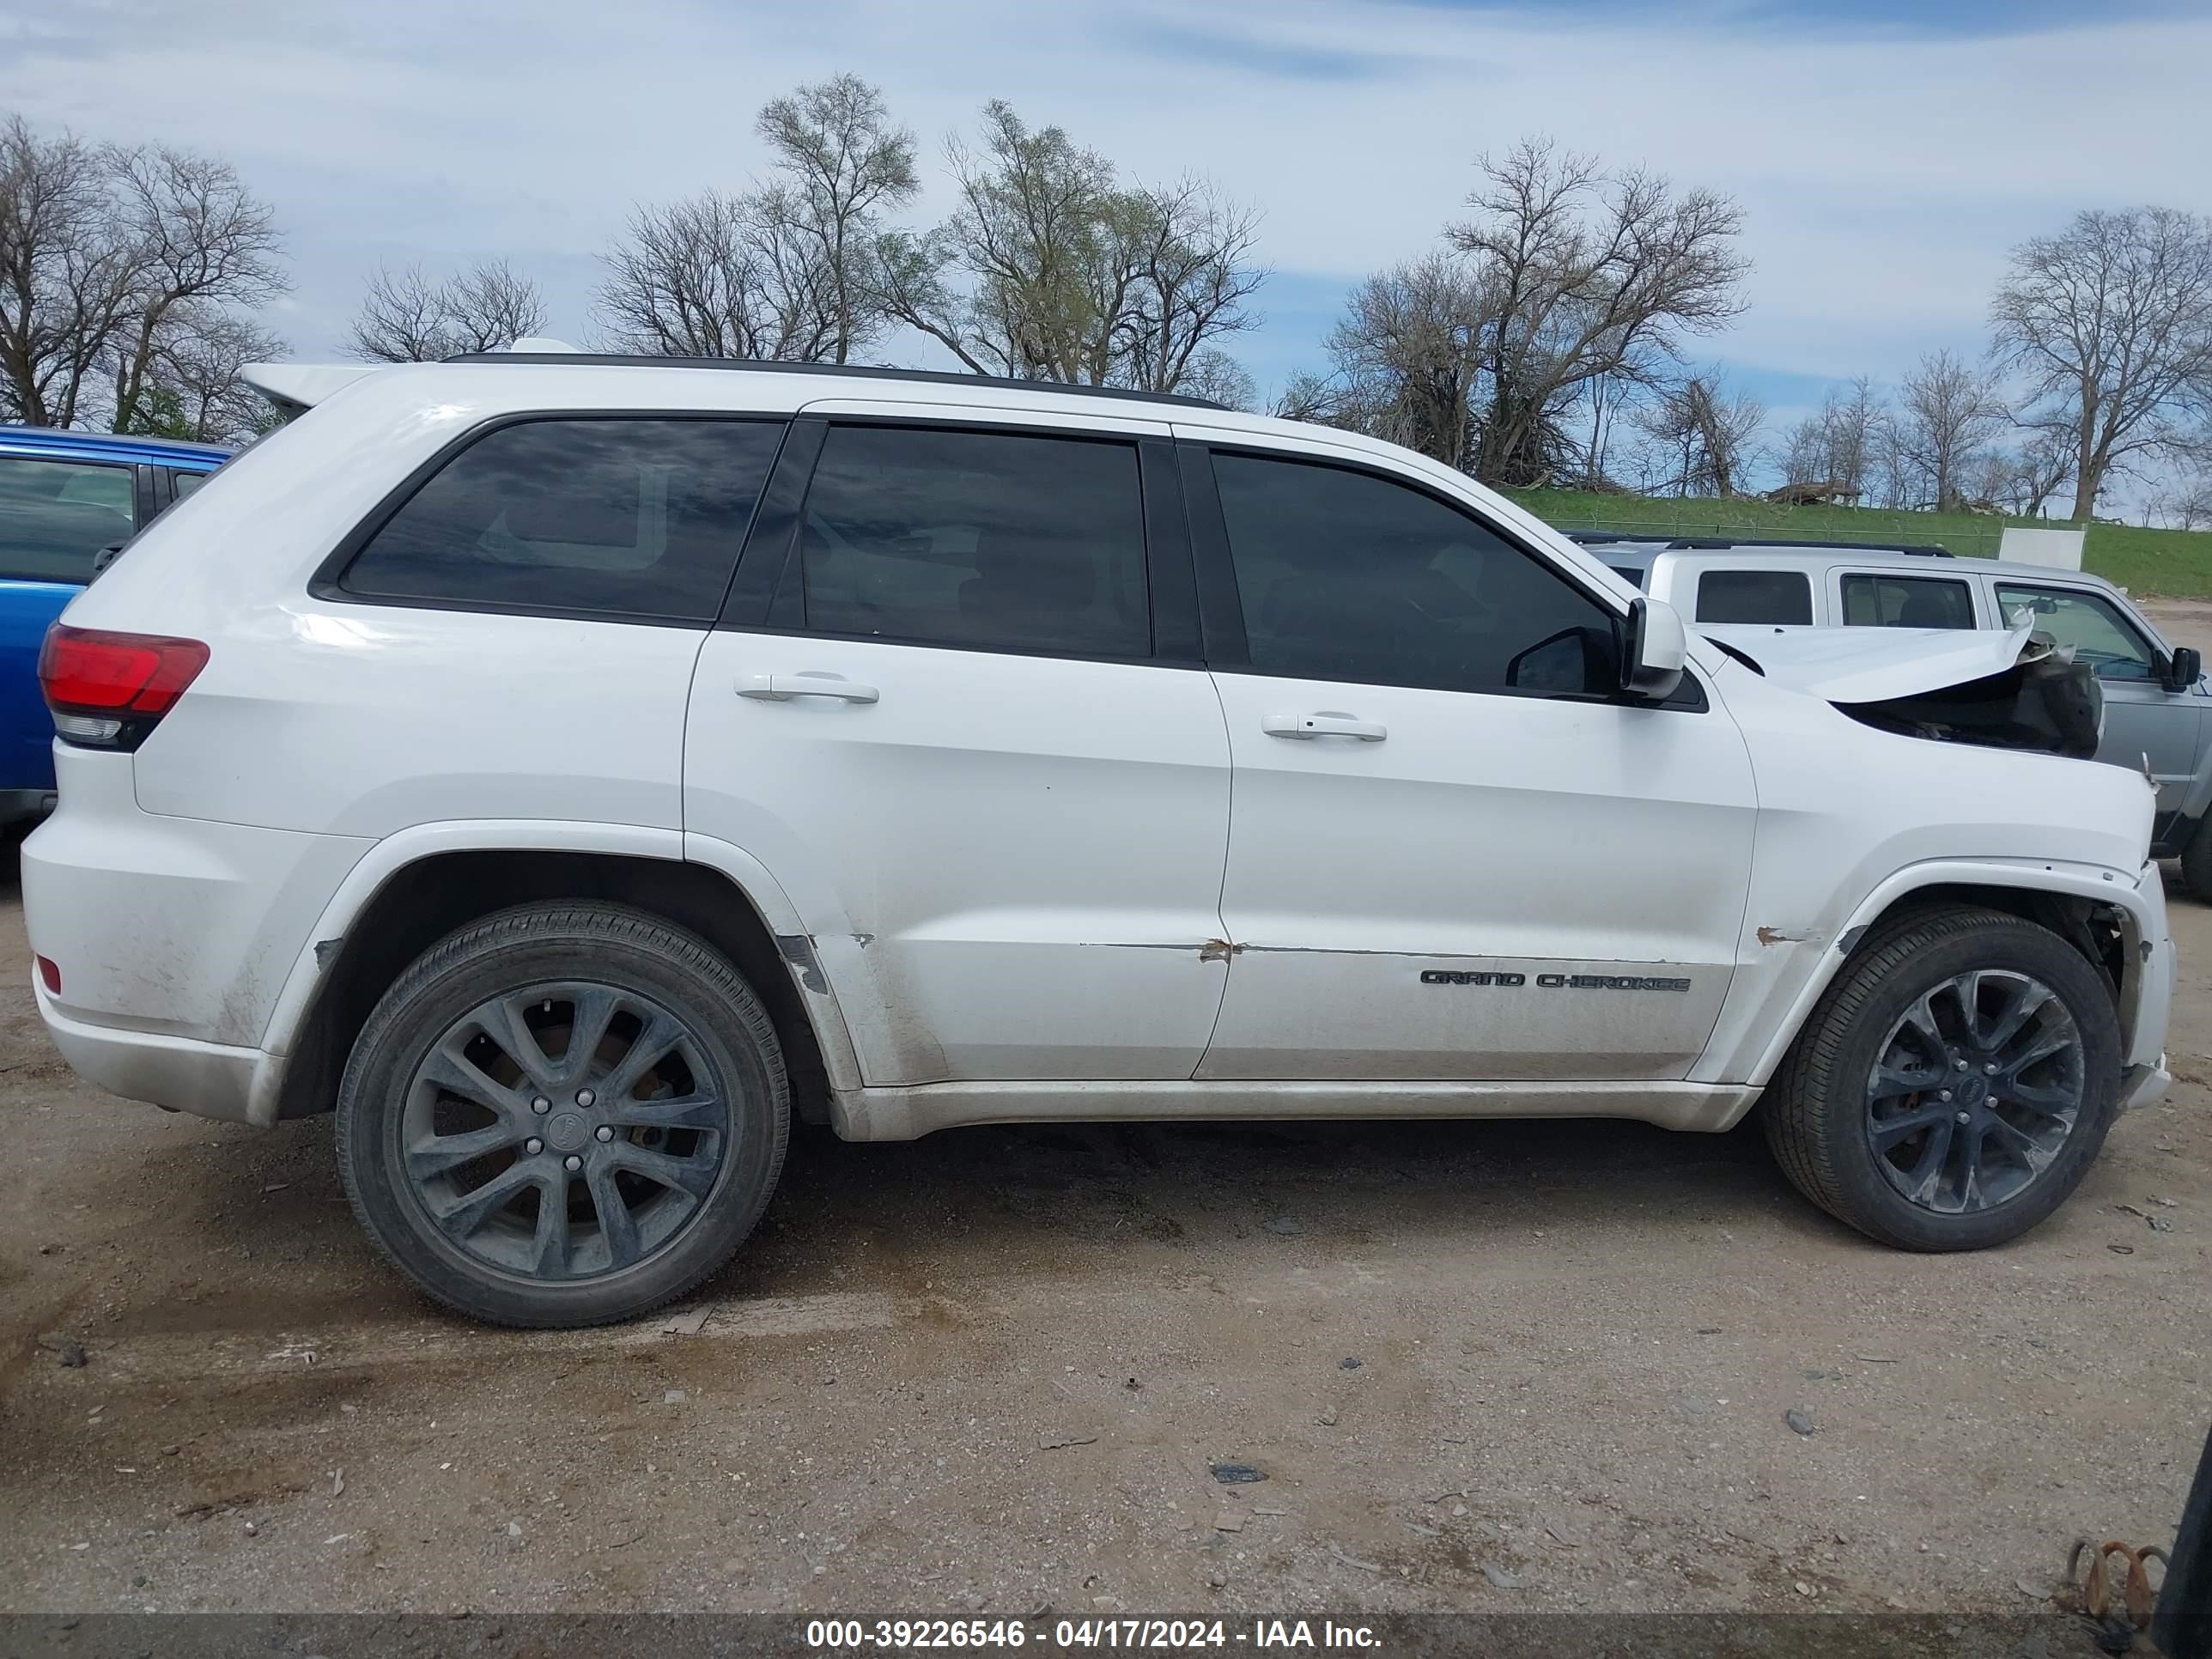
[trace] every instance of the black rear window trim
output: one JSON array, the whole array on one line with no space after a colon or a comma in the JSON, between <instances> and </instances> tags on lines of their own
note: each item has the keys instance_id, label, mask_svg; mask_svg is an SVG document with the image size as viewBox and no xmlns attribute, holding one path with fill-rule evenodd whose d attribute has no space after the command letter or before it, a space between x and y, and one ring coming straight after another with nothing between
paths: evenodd
<instances>
[{"instance_id":1,"label":"black rear window trim","mask_svg":"<svg viewBox=\"0 0 2212 1659\"><path fill-rule=\"evenodd\" d=\"M493 416L456 435L411 471L345 534L311 575L306 586L310 597L328 603L391 609L532 617L557 620L601 621L708 632L726 605L744 544L751 538L751 520L732 552L722 598L708 615L679 617L663 612L621 611L608 607L578 607L487 599L461 599L367 594L343 588L343 579L350 564L410 501L453 460L485 438L507 428L539 422L592 421L716 422L780 425L778 455L771 457L762 483L763 497L794 418L791 412L628 409L531 410ZM752 519L759 517L762 499L756 497Z\"/></svg>"}]
</instances>

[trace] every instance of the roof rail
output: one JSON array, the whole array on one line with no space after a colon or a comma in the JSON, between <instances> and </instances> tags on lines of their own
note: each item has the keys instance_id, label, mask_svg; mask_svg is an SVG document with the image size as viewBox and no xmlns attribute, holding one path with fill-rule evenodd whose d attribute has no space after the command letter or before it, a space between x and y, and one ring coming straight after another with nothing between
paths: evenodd
<instances>
[{"instance_id":1,"label":"roof rail","mask_svg":"<svg viewBox=\"0 0 2212 1659\"><path fill-rule=\"evenodd\" d=\"M1948 548L1936 544L1910 544L1837 538L1773 538L1717 537L1678 538L1668 544L1673 550L1723 550L1742 548L1817 550L1823 550L1880 551L1923 556L1942 557L1956 556Z\"/></svg>"},{"instance_id":2,"label":"roof rail","mask_svg":"<svg viewBox=\"0 0 2212 1659\"><path fill-rule=\"evenodd\" d=\"M1820 550L1875 551L1935 557L1957 557L1950 549L1937 544L1911 544L1838 538L1769 538L1746 537L1683 537L1668 533L1575 529L1561 532L1582 546L1626 544L1660 546L1668 550L1728 550L1736 549L1790 549Z\"/></svg>"},{"instance_id":3,"label":"roof rail","mask_svg":"<svg viewBox=\"0 0 2212 1659\"><path fill-rule=\"evenodd\" d=\"M590 366L693 368L870 379L1066 394L1225 410L1227 406L1213 400L1182 394L940 371L809 362L550 351L509 351L459 354L442 360L448 364L495 364L540 363L565 367Z\"/></svg>"}]
</instances>

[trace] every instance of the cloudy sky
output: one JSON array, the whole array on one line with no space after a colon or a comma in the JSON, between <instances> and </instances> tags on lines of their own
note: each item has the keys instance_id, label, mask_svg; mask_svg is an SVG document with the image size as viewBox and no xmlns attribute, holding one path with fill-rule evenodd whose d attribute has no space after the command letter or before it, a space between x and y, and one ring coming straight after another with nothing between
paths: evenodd
<instances>
[{"instance_id":1,"label":"cloudy sky","mask_svg":"<svg viewBox=\"0 0 2212 1659\"><path fill-rule=\"evenodd\" d=\"M921 139L929 191L914 217L934 218L946 204L939 143L997 96L1150 179L1199 171L1263 211L1264 328L1238 346L1264 392L1310 364L1348 285L1370 270L1430 250L1473 183L1473 157L1532 133L1735 194L1747 209L1751 310L1708 350L1785 420L1838 376L1893 377L1932 346L1978 349L1986 299L2010 246L2089 205L2152 202L2212 211L2212 5L2149 0L1565 0L1522 5L1334 0L390 0L352 6L317 0L0 0L0 108L98 138L165 141L223 153L276 205L292 247L297 287L276 321L301 358L335 356L364 275L380 264L447 269L487 253L533 274L552 300L554 333L587 343L596 260L634 202L748 182L761 161L750 120L761 102L796 83L848 69L878 83Z\"/></svg>"}]
</instances>

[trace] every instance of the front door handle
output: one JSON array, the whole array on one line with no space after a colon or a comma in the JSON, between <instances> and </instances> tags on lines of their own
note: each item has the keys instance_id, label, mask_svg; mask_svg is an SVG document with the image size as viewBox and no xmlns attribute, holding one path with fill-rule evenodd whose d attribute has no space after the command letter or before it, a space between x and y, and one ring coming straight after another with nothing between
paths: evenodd
<instances>
[{"instance_id":1,"label":"front door handle","mask_svg":"<svg viewBox=\"0 0 2212 1659\"><path fill-rule=\"evenodd\" d=\"M802 671L796 673L751 673L740 679L737 689L738 696L758 700L784 702L800 697L826 697L859 704L873 704L880 700L876 686L848 680L836 675L817 671Z\"/></svg>"},{"instance_id":2,"label":"front door handle","mask_svg":"<svg viewBox=\"0 0 2212 1659\"><path fill-rule=\"evenodd\" d=\"M1262 718L1262 731L1269 736L1295 739L1308 739L1327 736L1349 737L1363 742L1382 742L1387 738L1387 728L1381 724L1364 721L1340 713L1331 711L1296 715L1277 714Z\"/></svg>"}]
</instances>

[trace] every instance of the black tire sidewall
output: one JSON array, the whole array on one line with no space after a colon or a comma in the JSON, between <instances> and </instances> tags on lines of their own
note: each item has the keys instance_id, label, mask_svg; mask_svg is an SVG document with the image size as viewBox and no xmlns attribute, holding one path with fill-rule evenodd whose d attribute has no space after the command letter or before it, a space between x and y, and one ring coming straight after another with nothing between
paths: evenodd
<instances>
[{"instance_id":1,"label":"black tire sidewall","mask_svg":"<svg viewBox=\"0 0 2212 1659\"><path fill-rule=\"evenodd\" d=\"M538 913L511 912L462 930L419 959L387 992L364 1027L344 1070L337 1110L340 1170L360 1219L387 1256L430 1295L465 1313L495 1322L540 1327L586 1325L637 1316L690 1287L726 1263L760 1218L778 1177L787 1133L787 1090L771 1023L741 978L701 940L610 908L587 918L567 906ZM475 1260L440 1233L423 1212L399 1155L407 1085L424 1053L458 1020L489 998L537 982L591 979L652 996L687 1024L724 1079L732 1108L731 1139L714 1187L679 1235L649 1258L620 1272L569 1285L534 1281ZM628 923L621 937L605 927L609 918Z\"/></svg>"},{"instance_id":2,"label":"black tire sidewall","mask_svg":"<svg viewBox=\"0 0 2212 1659\"><path fill-rule=\"evenodd\" d=\"M2120 1056L2118 1018L2109 988L2070 945L2032 923L2014 922L1942 939L1913 952L1911 975L1893 974L1852 1012L1852 1028L1844 1034L1821 1109L1826 1114L1832 1175L1841 1218L1887 1243L1906 1249L1940 1251L1978 1249L2011 1241L2044 1220L2070 1195L2098 1155L2116 1114ZM2027 973L2051 988L2064 1002L2083 1038L2085 1064L2084 1099L2077 1121L2057 1158L2021 1194L1986 1210L1955 1215L1939 1214L1912 1204L1884 1176L1865 1131L1866 1081L1894 1021L1925 992L1958 974L1978 968Z\"/></svg>"}]
</instances>

